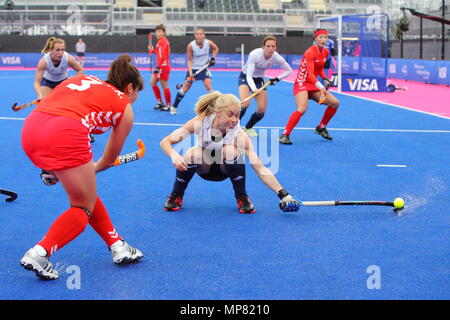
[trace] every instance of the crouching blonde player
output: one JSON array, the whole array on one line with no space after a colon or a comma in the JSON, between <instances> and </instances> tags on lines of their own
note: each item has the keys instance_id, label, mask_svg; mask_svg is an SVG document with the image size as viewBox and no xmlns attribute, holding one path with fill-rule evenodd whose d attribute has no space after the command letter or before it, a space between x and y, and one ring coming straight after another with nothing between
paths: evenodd
<instances>
[{"instance_id":1,"label":"crouching blonde player","mask_svg":"<svg viewBox=\"0 0 450 320\"><path fill-rule=\"evenodd\" d=\"M280 209L286 212L299 210L299 202L292 197L280 184L271 170L265 167L254 150L251 140L241 128L239 118L241 111L240 101L233 94L223 94L218 91L201 96L195 106L196 116L161 140L160 144L163 151L171 159L176 171L176 176L172 191L163 207L165 211L176 211L181 208L185 191L190 181L196 173L205 180L220 181L230 178L233 187L238 208L241 213L254 213L255 209L246 191L246 176L243 152L259 178L265 185L276 193L280 199ZM192 134L197 135L197 145L191 148L182 156L174 150L173 146Z\"/></svg>"}]
</instances>

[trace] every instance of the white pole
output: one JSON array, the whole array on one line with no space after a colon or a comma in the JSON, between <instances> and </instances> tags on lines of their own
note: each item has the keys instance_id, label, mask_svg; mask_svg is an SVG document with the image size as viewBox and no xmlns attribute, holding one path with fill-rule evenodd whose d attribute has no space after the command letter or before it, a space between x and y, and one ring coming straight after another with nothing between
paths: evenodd
<instances>
[{"instance_id":1,"label":"white pole","mask_svg":"<svg viewBox=\"0 0 450 320\"><path fill-rule=\"evenodd\" d=\"M244 43L241 43L241 69L244 65Z\"/></svg>"},{"instance_id":2,"label":"white pole","mask_svg":"<svg viewBox=\"0 0 450 320\"><path fill-rule=\"evenodd\" d=\"M342 15L339 15L338 18L338 35L337 33L338 57L337 61L338 67L338 93L342 92Z\"/></svg>"}]
</instances>

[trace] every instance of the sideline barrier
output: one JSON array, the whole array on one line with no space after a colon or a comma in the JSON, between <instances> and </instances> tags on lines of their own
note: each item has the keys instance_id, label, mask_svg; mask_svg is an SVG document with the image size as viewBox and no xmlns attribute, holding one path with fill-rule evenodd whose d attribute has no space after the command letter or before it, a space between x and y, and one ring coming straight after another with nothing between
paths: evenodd
<instances>
[{"instance_id":1,"label":"sideline barrier","mask_svg":"<svg viewBox=\"0 0 450 320\"><path fill-rule=\"evenodd\" d=\"M422 82L434 84L450 85L450 61L413 60L403 59L388 59L387 66L387 77L390 78ZM343 73L347 73L354 74L360 67L364 74L370 77L379 77L384 75L384 59L374 58L344 57L343 62ZM35 68L42 55L39 53L3 53L0 57L0 68ZM85 68L108 68L111 63L120 53L87 53L84 60L84 64ZM212 69L216 68L225 69L239 69L241 66L241 54L219 54L216 58L215 65ZM133 63L139 68L147 68L151 62L148 53L130 53L133 58ZM173 53L171 56L171 68L186 68L187 63L186 54ZM302 55L282 55L294 69L297 71ZM243 56L246 60L248 55ZM75 53L71 54L75 57Z\"/></svg>"}]
</instances>

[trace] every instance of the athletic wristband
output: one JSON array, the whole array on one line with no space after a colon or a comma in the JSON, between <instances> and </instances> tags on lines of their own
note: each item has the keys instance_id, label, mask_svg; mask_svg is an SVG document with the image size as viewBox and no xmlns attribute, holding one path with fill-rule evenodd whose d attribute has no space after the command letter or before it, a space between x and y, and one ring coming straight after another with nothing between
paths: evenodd
<instances>
[{"instance_id":1,"label":"athletic wristband","mask_svg":"<svg viewBox=\"0 0 450 320\"><path fill-rule=\"evenodd\" d=\"M281 200L288 195L290 194L283 188L284 189L282 189L279 191L278 191L277 195L280 199Z\"/></svg>"},{"instance_id":2,"label":"athletic wristband","mask_svg":"<svg viewBox=\"0 0 450 320\"><path fill-rule=\"evenodd\" d=\"M325 88L320 81L317 81L315 85L317 85L315 86L321 90L325 89Z\"/></svg>"}]
</instances>

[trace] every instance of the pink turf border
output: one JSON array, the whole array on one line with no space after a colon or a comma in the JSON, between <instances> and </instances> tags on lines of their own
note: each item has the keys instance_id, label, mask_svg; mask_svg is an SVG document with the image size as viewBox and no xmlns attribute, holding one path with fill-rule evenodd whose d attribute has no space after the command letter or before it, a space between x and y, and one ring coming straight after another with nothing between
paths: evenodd
<instances>
[{"instance_id":1,"label":"pink turf border","mask_svg":"<svg viewBox=\"0 0 450 320\"><path fill-rule=\"evenodd\" d=\"M340 94L352 96L367 100L383 103L396 107L415 111L447 119L450 119L450 87L445 85L428 84L421 82L411 81L396 79L388 79L388 83L400 87L407 87L407 90L397 90L391 93L383 92L345 92ZM296 72L294 72L284 80L293 83L296 76ZM269 76L276 76L281 71L277 70L271 70L266 73Z\"/></svg>"}]
</instances>

